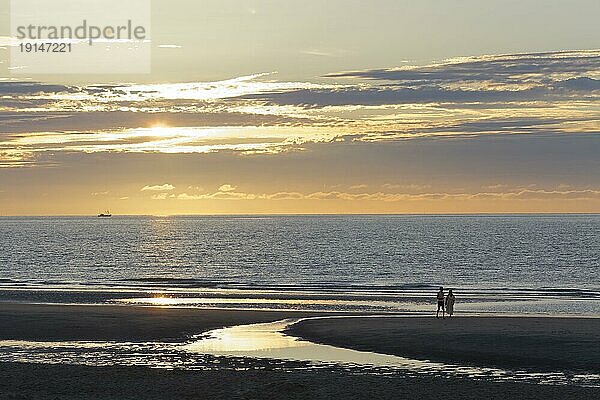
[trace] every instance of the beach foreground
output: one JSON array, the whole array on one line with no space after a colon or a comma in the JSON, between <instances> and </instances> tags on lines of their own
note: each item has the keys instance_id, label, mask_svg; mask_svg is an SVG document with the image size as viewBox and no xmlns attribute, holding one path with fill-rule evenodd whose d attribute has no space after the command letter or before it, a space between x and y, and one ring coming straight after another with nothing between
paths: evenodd
<instances>
[{"instance_id":1,"label":"beach foreground","mask_svg":"<svg viewBox=\"0 0 600 400\"><path fill-rule=\"evenodd\" d=\"M286 368L283 364L265 360L248 361L241 369L232 362L230 368L188 370L112 365L96 366L37 363L35 359L30 362L0 362L0 399L141 399L294 399L405 398L438 399L442 396L465 399L599 398L600 388L535 384L519 382L496 382L449 376L416 376L396 370L385 374L332 366L313 368ZM557 354L552 365L588 367L587 360L597 353L599 319L541 319L517 318L493 320L489 318L463 318L449 321L426 318L353 318L307 320L289 329L293 333L312 340L366 350L416 357L418 348L422 357L430 359L441 357L437 343L448 347L444 356L457 360L464 356L466 345L459 344L461 338L475 350L477 342L486 342L486 348L499 359L515 357L502 339L508 332L533 330L528 341L522 339L519 345L521 349L549 346L548 353ZM218 327L269 321L310 315L293 312L235 311L116 306L55 306L0 304L0 340L58 341L65 340L166 341L183 342L195 334ZM470 359L484 365L493 359L481 352L473 351Z\"/></svg>"},{"instance_id":2,"label":"beach foreground","mask_svg":"<svg viewBox=\"0 0 600 400\"><path fill-rule=\"evenodd\" d=\"M175 371L134 367L94 367L63 365L9 364L0 363L0 399L121 399L271 399L438 399L442 398L475 399L598 399L599 390L591 388L549 386L532 384L487 382L453 378L419 377L406 376L400 373L392 375L353 374L333 369L288 372L263 370L237 371Z\"/></svg>"},{"instance_id":3,"label":"beach foreground","mask_svg":"<svg viewBox=\"0 0 600 400\"><path fill-rule=\"evenodd\" d=\"M544 371L576 371L599 374L600 367L600 318L505 317L457 317L442 319L430 317L360 317L304 320L291 327L287 333L315 342L360 350L442 362L481 366L491 366L510 369L529 368Z\"/></svg>"}]
</instances>

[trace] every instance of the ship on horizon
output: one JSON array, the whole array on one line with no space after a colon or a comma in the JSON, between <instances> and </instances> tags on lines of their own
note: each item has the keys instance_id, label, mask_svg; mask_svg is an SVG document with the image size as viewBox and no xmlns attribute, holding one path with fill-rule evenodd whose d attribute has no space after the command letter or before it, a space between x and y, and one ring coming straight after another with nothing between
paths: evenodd
<instances>
[{"instance_id":1,"label":"ship on horizon","mask_svg":"<svg viewBox=\"0 0 600 400\"><path fill-rule=\"evenodd\" d=\"M111 215L110 211L106 211L103 213L98 214L98 217L101 218L108 218L112 217L112 213Z\"/></svg>"}]
</instances>

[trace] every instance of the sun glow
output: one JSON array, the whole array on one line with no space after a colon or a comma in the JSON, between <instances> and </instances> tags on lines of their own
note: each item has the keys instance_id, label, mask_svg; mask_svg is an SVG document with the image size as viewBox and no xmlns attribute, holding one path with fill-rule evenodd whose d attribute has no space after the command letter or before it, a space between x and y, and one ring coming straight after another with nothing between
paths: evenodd
<instances>
[{"instance_id":1,"label":"sun glow","mask_svg":"<svg viewBox=\"0 0 600 400\"><path fill-rule=\"evenodd\" d=\"M163 306L167 306L172 305L179 304L181 299L180 299L169 297L162 295L155 295L154 297L145 299L144 303L152 305Z\"/></svg>"}]
</instances>

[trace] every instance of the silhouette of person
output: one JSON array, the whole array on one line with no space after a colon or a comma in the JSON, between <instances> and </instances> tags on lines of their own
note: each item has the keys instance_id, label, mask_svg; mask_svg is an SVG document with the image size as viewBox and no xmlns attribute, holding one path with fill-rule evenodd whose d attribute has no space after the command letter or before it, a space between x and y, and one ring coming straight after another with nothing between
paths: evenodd
<instances>
[{"instance_id":1,"label":"silhouette of person","mask_svg":"<svg viewBox=\"0 0 600 400\"><path fill-rule=\"evenodd\" d=\"M453 293L452 289L450 289L447 296L446 295L445 305L447 314L448 312L449 317L452 317L455 300L455 297Z\"/></svg>"},{"instance_id":2,"label":"silhouette of person","mask_svg":"<svg viewBox=\"0 0 600 400\"><path fill-rule=\"evenodd\" d=\"M437 307L436 318L439 318L439 313L440 309L442 310L442 314L443 318L445 318L444 299L444 291L443 287L440 287L438 292L437 295Z\"/></svg>"}]
</instances>

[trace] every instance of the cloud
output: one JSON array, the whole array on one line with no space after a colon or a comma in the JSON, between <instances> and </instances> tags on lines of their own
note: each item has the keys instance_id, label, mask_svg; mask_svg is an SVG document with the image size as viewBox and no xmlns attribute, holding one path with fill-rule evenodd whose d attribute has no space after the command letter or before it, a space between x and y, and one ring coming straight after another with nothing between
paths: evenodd
<instances>
[{"instance_id":1,"label":"cloud","mask_svg":"<svg viewBox=\"0 0 600 400\"><path fill-rule=\"evenodd\" d=\"M218 191L223 192L231 192L235 190L236 190L237 187L229 184L223 184L225 185L221 185L218 189Z\"/></svg>"},{"instance_id":2,"label":"cloud","mask_svg":"<svg viewBox=\"0 0 600 400\"><path fill-rule=\"evenodd\" d=\"M353 201L397 202L406 201L419 201L428 200L433 201L456 200L541 200L600 200L600 189L587 188L567 190L553 189L544 189L516 188L506 191L482 192L445 192L413 193L401 192L397 193L377 192L354 193L335 191L321 191L308 193L292 192L260 193L220 192L193 195L184 193L176 195L163 193L152 197L159 200L172 199L189 201L200 200L269 200L280 201L284 200L321 201L330 201L334 200Z\"/></svg>"},{"instance_id":3,"label":"cloud","mask_svg":"<svg viewBox=\"0 0 600 400\"><path fill-rule=\"evenodd\" d=\"M77 92L77 89L73 87L63 85L47 84L37 82L11 81L6 82L0 82L0 94L3 95L41 94L56 93L72 93Z\"/></svg>"},{"instance_id":4,"label":"cloud","mask_svg":"<svg viewBox=\"0 0 600 400\"><path fill-rule=\"evenodd\" d=\"M595 91L600 90L600 80L587 77L582 77L572 78L555 83L552 87L559 89L564 89L578 91Z\"/></svg>"},{"instance_id":5,"label":"cloud","mask_svg":"<svg viewBox=\"0 0 600 400\"><path fill-rule=\"evenodd\" d=\"M52 160L41 154L86 153L236 153L250 156L282 154L309 151L313 143L332 143L339 147L358 142L389 142L427 137L433 139L481 136L495 134L524 134L537 135L581 133L592 134L600 132L600 74L597 67L600 57L599 50L466 57L425 65L327 74L332 84L276 81L271 74L256 74L212 82L186 82L182 83L72 86L12 81L0 82L0 167L13 168L44 165L38 160Z\"/></svg>"},{"instance_id":6,"label":"cloud","mask_svg":"<svg viewBox=\"0 0 600 400\"><path fill-rule=\"evenodd\" d=\"M340 85L329 87L315 87L244 95L248 99L260 99L283 105L304 105L318 107L352 105L376 105L444 102L456 103L469 102L506 102L551 101L584 96L584 92L596 99L600 98L600 82L597 66L600 61L600 50L465 57L423 66L404 66L396 68L331 73L324 76L329 78L366 79L372 82L350 85Z\"/></svg>"},{"instance_id":7,"label":"cloud","mask_svg":"<svg viewBox=\"0 0 600 400\"><path fill-rule=\"evenodd\" d=\"M529 101L549 96L551 92L537 88L528 88L521 90L480 90L452 89L430 84L415 87L387 86L371 87L357 87L326 89L306 89L286 92L258 94L243 96L247 99L264 100L281 105L299 105L316 107L358 105L366 105L370 106L400 104L446 102L494 102L517 101Z\"/></svg>"},{"instance_id":8,"label":"cloud","mask_svg":"<svg viewBox=\"0 0 600 400\"><path fill-rule=\"evenodd\" d=\"M158 123L164 126L191 127L200 127L273 126L291 124L299 124L304 121L296 118L276 115L257 115L234 112L236 111L198 110L194 112L173 112L173 110L158 111L151 113L132 108L131 111L117 111L113 110L95 111L74 110L70 111L53 110L47 111L55 106L50 100L17 100L10 111L0 111L0 119L3 123L0 132L8 133L59 132L79 132L119 130L141 128L148 128ZM40 111L17 111L26 107L40 108ZM10 107L10 100L3 101L4 107Z\"/></svg>"},{"instance_id":9,"label":"cloud","mask_svg":"<svg viewBox=\"0 0 600 400\"><path fill-rule=\"evenodd\" d=\"M167 191L171 191L175 189L174 185L168 184L164 184L162 185L147 185L142 188L141 191L160 191L158 192Z\"/></svg>"},{"instance_id":10,"label":"cloud","mask_svg":"<svg viewBox=\"0 0 600 400\"><path fill-rule=\"evenodd\" d=\"M382 185L382 188L386 190L399 190L416 191L420 191L428 189L430 189L431 185L408 184L396 184L386 183Z\"/></svg>"},{"instance_id":11,"label":"cloud","mask_svg":"<svg viewBox=\"0 0 600 400\"><path fill-rule=\"evenodd\" d=\"M280 192L268 195L268 198L272 200L301 200L305 198L305 197L306 196L301 193L297 192Z\"/></svg>"},{"instance_id":12,"label":"cloud","mask_svg":"<svg viewBox=\"0 0 600 400\"><path fill-rule=\"evenodd\" d=\"M315 48L311 48L307 49L301 51L300 53L305 55L317 57L339 57L344 55L348 53L345 49L325 49Z\"/></svg>"},{"instance_id":13,"label":"cloud","mask_svg":"<svg viewBox=\"0 0 600 400\"><path fill-rule=\"evenodd\" d=\"M509 187L509 185L505 184L493 184L489 185L485 185L481 187L484 189L489 190L497 190L504 189Z\"/></svg>"},{"instance_id":14,"label":"cloud","mask_svg":"<svg viewBox=\"0 0 600 400\"><path fill-rule=\"evenodd\" d=\"M365 184L355 184L357 185L352 185L348 187L348 189L353 190L358 190L365 189L369 186Z\"/></svg>"},{"instance_id":15,"label":"cloud","mask_svg":"<svg viewBox=\"0 0 600 400\"><path fill-rule=\"evenodd\" d=\"M220 191L215 193L203 194L192 194L182 193L176 196L177 199L182 200L254 200L258 198L258 196L254 194L249 193L233 192L224 192Z\"/></svg>"},{"instance_id":16,"label":"cloud","mask_svg":"<svg viewBox=\"0 0 600 400\"><path fill-rule=\"evenodd\" d=\"M161 193L152 195L151 198L153 200L164 200L168 198L174 198L175 196L174 194L170 194L165 192L166 193Z\"/></svg>"},{"instance_id":17,"label":"cloud","mask_svg":"<svg viewBox=\"0 0 600 400\"><path fill-rule=\"evenodd\" d=\"M307 49L309 50L305 50L301 51L301 54L320 57L331 57L332 55L332 53L325 51L317 49Z\"/></svg>"},{"instance_id":18,"label":"cloud","mask_svg":"<svg viewBox=\"0 0 600 400\"><path fill-rule=\"evenodd\" d=\"M595 72L600 61L600 50L586 50L584 51L575 51L517 54L493 55L457 58L424 66L404 66L396 68L330 73L325 77L336 78L360 78L400 82L436 82L440 83L463 82L485 82L524 83L540 81L556 76L572 75L576 76Z\"/></svg>"}]
</instances>

